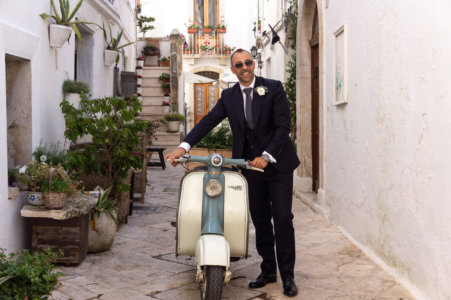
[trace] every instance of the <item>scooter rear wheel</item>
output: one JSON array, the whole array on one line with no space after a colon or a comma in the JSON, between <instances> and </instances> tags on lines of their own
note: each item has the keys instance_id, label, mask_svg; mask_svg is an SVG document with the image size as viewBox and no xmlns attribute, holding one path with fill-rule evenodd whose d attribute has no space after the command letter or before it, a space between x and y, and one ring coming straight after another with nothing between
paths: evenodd
<instances>
[{"instance_id":1,"label":"scooter rear wheel","mask_svg":"<svg viewBox=\"0 0 451 300\"><path fill-rule=\"evenodd\" d=\"M204 266L203 273L203 281L200 287L201 299L204 300L220 300L222 296L222 291L224 280L224 267L220 266Z\"/></svg>"}]
</instances>

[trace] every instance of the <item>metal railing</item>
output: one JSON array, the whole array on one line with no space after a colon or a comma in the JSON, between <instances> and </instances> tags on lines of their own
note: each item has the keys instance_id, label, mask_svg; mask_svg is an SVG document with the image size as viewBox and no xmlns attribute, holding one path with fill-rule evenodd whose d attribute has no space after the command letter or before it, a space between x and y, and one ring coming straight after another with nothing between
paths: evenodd
<instances>
[{"instance_id":1,"label":"metal railing","mask_svg":"<svg viewBox=\"0 0 451 300\"><path fill-rule=\"evenodd\" d=\"M183 50L183 55L215 56L219 55L224 56L229 56L232 52L235 47L230 47L224 43L224 34L199 34L189 34L185 46Z\"/></svg>"}]
</instances>

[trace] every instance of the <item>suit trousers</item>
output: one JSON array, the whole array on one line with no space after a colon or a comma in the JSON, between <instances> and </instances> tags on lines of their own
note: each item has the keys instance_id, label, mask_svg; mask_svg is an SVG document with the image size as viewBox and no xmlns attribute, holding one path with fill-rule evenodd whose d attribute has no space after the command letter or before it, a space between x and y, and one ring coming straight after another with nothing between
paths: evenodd
<instances>
[{"instance_id":1,"label":"suit trousers","mask_svg":"<svg viewBox=\"0 0 451 300\"><path fill-rule=\"evenodd\" d=\"M261 271L268 273L276 273L278 265L281 278L288 276L294 277L295 251L295 236L293 224L292 203L293 173L280 173L269 163L263 173L250 170L243 170L242 172L248 182L249 192L249 206L252 220L256 230L256 247L259 254L263 260L261 264Z\"/></svg>"}]
</instances>

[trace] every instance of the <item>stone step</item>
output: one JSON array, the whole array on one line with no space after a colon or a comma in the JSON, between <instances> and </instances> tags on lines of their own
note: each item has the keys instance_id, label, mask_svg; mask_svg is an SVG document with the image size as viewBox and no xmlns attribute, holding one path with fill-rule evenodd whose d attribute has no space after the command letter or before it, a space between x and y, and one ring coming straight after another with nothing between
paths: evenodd
<instances>
[{"instance_id":1,"label":"stone step","mask_svg":"<svg viewBox=\"0 0 451 300\"><path fill-rule=\"evenodd\" d=\"M161 86L161 82L159 81L157 77L143 77L142 83L142 87L157 87Z\"/></svg>"},{"instance_id":2,"label":"stone step","mask_svg":"<svg viewBox=\"0 0 451 300\"><path fill-rule=\"evenodd\" d=\"M163 116L168 113L169 113L170 109L170 107L169 106L155 105L143 105L143 109L141 113L142 115L143 113L145 114L149 113L154 114L158 114Z\"/></svg>"},{"instance_id":3,"label":"stone step","mask_svg":"<svg viewBox=\"0 0 451 300\"><path fill-rule=\"evenodd\" d=\"M142 99L142 104L143 106L150 105L162 105L163 101L163 96L143 96Z\"/></svg>"},{"instance_id":4,"label":"stone step","mask_svg":"<svg viewBox=\"0 0 451 300\"><path fill-rule=\"evenodd\" d=\"M160 120L165 116L163 114L147 113L142 113L141 111L139 118L143 120L149 121L153 121Z\"/></svg>"},{"instance_id":5,"label":"stone step","mask_svg":"<svg viewBox=\"0 0 451 300\"><path fill-rule=\"evenodd\" d=\"M170 73L170 68L168 67L143 67L143 77L151 77L156 78L162 74L163 73Z\"/></svg>"},{"instance_id":6,"label":"stone step","mask_svg":"<svg viewBox=\"0 0 451 300\"><path fill-rule=\"evenodd\" d=\"M142 90L142 95L145 96L161 96L161 97L165 94L160 86L156 86L154 87L143 87Z\"/></svg>"},{"instance_id":7,"label":"stone step","mask_svg":"<svg viewBox=\"0 0 451 300\"><path fill-rule=\"evenodd\" d=\"M152 140L152 144L156 146L176 145L180 145L180 133L174 133L158 131L158 132L154 133L157 139L156 140Z\"/></svg>"}]
</instances>

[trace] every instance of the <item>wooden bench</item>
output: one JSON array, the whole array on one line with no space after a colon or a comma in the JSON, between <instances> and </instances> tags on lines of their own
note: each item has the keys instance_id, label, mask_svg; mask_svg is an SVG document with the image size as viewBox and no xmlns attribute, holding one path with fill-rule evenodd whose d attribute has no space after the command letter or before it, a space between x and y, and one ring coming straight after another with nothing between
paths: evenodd
<instances>
[{"instance_id":1,"label":"wooden bench","mask_svg":"<svg viewBox=\"0 0 451 300\"><path fill-rule=\"evenodd\" d=\"M149 158L149 161L147 162L147 166L161 166L163 170L166 168L164 158L163 151L166 150L166 147L158 146L149 146L147 147L146 148L146 154ZM158 162L154 162L150 161L150 157L151 157L153 152L158 152L159 157L160 161Z\"/></svg>"}]
</instances>

